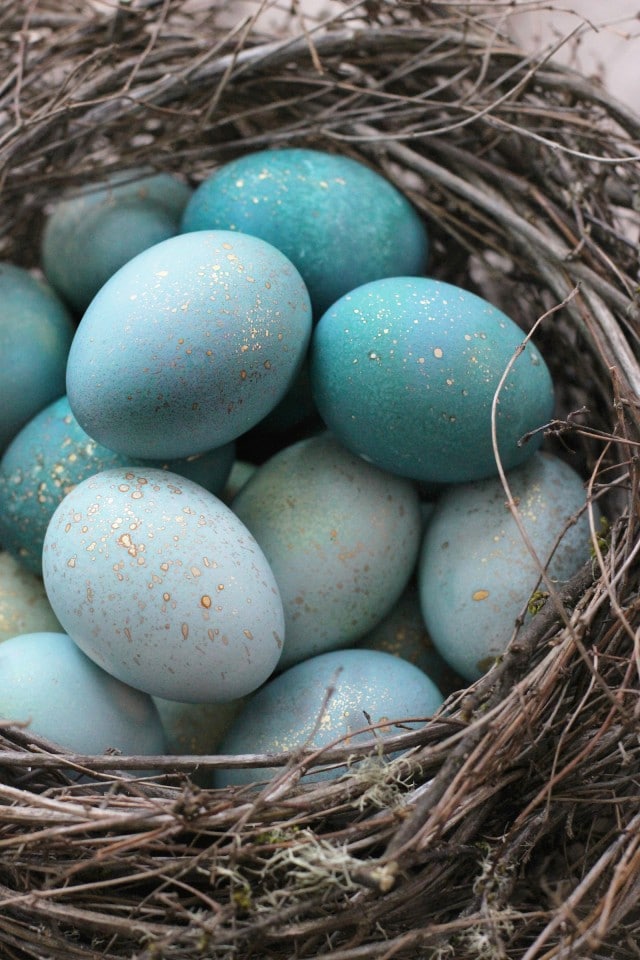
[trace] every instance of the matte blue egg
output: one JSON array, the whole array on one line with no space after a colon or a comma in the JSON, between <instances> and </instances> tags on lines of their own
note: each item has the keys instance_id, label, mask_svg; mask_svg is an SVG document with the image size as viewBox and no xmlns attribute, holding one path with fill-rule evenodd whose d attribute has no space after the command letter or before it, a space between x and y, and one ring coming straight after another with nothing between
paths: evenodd
<instances>
[{"instance_id":1,"label":"matte blue egg","mask_svg":"<svg viewBox=\"0 0 640 960\"><path fill-rule=\"evenodd\" d=\"M481 676L505 650L514 631L517 619L525 612L539 581L539 570L507 505L507 496L500 479L494 478L449 488L437 502L422 544L418 573L421 607L427 628L441 656L463 677L471 682ZM585 508L586 494L582 478L562 460L541 451L507 477L523 525L539 559L559 588L590 558L590 524ZM601 519L596 507L596 530Z\"/></svg>"},{"instance_id":2,"label":"matte blue egg","mask_svg":"<svg viewBox=\"0 0 640 960\"><path fill-rule=\"evenodd\" d=\"M2 692L0 713L6 720L26 724L29 730L75 752L97 755L115 749L124 755L157 755L165 752L165 738L158 712L150 696L119 681L101 669L80 651L76 644L64 633L40 632L16 636L0 644L0 688Z\"/></svg>"},{"instance_id":3,"label":"matte blue egg","mask_svg":"<svg viewBox=\"0 0 640 960\"><path fill-rule=\"evenodd\" d=\"M378 651L350 649L321 654L294 666L272 679L248 699L233 722L220 748L221 755L282 753L309 746L324 747L341 738L340 746L370 744L374 753L377 738L396 735L404 730L417 727L440 708L444 699L433 681L416 666L391 654ZM214 785L218 787L250 783L269 778L281 768L219 769L214 774ZM305 778L306 782L339 775L346 770L341 766L328 771L311 774ZM382 721L390 721L373 734L364 728ZM393 721L416 721L396 726Z\"/></svg>"},{"instance_id":4,"label":"matte blue egg","mask_svg":"<svg viewBox=\"0 0 640 960\"><path fill-rule=\"evenodd\" d=\"M232 502L234 512L252 532L267 557L279 587L285 613L285 641L279 668L285 667L326 650L348 646L374 626L389 611L406 586L416 563L422 534L422 520L419 496L410 482L371 466L344 448L330 434L324 433L283 448L255 471Z\"/></svg>"},{"instance_id":5,"label":"matte blue egg","mask_svg":"<svg viewBox=\"0 0 640 960\"><path fill-rule=\"evenodd\" d=\"M66 495L81 481L94 474L113 467L126 466L151 466L168 470L187 477L213 493L221 492L229 475L235 454L235 445L230 443L218 449L184 459L165 462L151 462L117 453L96 442L78 424L65 395L48 406L29 421L12 441L0 461L0 542L27 570L42 574L42 548L47 527L55 509Z\"/></svg>"},{"instance_id":6,"label":"matte blue egg","mask_svg":"<svg viewBox=\"0 0 640 960\"><path fill-rule=\"evenodd\" d=\"M207 229L231 229L258 236L282 250L296 266L307 284L316 317L320 316L334 301L353 288L373 279L401 274L419 274L424 271L428 252L427 230L418 213L405 196L388 180L364 164L348 157L305 148L287 148L250 153L223 165L196 189L185 210L182 223L183 231Z\"/></svg>"},{"instance_id":7,"label":"matte blue egg","mask_svg":"<svg viewBox=\"0 0 640 960\"><path fill-rule=\"evenodd\" d=\"M187 702L225 702L248 694L265 681L275 668L282 649L284 626L282 604L273 574L255 539L227 506L200 486L178 475L152 468L113 468L91 476L73 489L56 509L48 526L43 549L43 579L52 608L67 633L93 661L119 679L154 696Z\"/></svg>"},{"instance_id":8,"label":"matte blue egg","mask_svg":"<svg viewBox=\"0 0 640 960\"><path fill-rule=\"evenodd\" d=\"M492 442L491 417L493 399L504 372L524 342L525 334L509 317L480 297L458 287L434 279L399 277L368 283L343 297L323 316L315 328L311 348L311 382L316 405L325 423L345 446L384 469L427 483L468 482L498 473ZM505 469L513 468L533 454L543 438L541 430L523 445L519 439L550 421L555 401L550 373L540 353L530 342L516 359L500 391L496 422L499 454Z\"/></svg>"},{"instance_id":9,"label":"matte blue egg","mask_svg":"<svg viewBox=\"0 0 640 960\"><path fill-rule=\"evenodd\" d=\"M139 252L178 233L181 216L192 191L184 182L168 174L146 174L136 170L120 172L105 182L85 185L56 204L47 219L41 242L41 263L47 279L60 295L78 312L84 311L95 294L113 273Z\"/></svg>"},{"instance_id":10,"label":"matte blue egg","mask_svg":"<svg viewBox=\"0 0 640 960\"><path fill-rule=\"evenodd\" d=\"M24 424L48 404L65 392L65 372L68 354L75 330L70 314L49 285L37 279L26 270L8 263L0 263L0 354L2 358L3 372L0 382L0 455Z\"/></svg>"},{"instance_id":11,"label":"matte blue egg","mask_svg":"<svg viewBox=\"0 0 640 960\"><path fill-rule=\"evenodd\" d=\"M227 231L202 231L173 237L141 253L124 265L99 291L83 316L71 347L67 370L67 391L72 410L86 432L108 448L132 456L149 459L180 458L222 446L240 436L266 416L284 396L306 354L311 326L309 296L297 270L279 250L259 239Z\"/></svg>"}]
</instances>

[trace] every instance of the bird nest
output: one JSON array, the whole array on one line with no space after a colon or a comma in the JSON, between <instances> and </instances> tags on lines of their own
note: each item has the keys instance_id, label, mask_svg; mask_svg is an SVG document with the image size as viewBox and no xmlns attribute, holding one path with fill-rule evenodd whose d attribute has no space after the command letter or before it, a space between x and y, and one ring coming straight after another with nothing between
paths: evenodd
<instances>
[{"instance_id":1,"label":"bird nest","mask_svg":"<svg viewBox=\"0 0 640 960\"><path fill-rule=\"evenodd\" d=\"M403 190L427 221L432 239L430 275L473 289L506 311L541 347L557 385L557 418L545 427L545 444L583 472L588 505L596 503L610 521L606 533L592 525L591 558L573 581L554 589L527 624L517 624L507 653L479 682L451 694L437 716L418 729L397 733L355 767L353 744L268 758L281 772L260 789L199 787L192 773L224 765L265 766L263 756L154 757L157 775L146 780L126 774L141 767L141 757L78 756L6 723L0 730L0 951L6 959L306 958L348 960L379 958L554 960L637 957L640 943L639 539L640 356L637 292L639 119L597 85L543 56L529 57L509 41L502 18L514 4L375 0L336 3L324 18L304 17L293 1L268 34L269 2L239 18L228 3L198 5L177 0L98 3L35 0L4 6L0 39L5 70L0 95L0 256L26 266L38 266L38 240L47 206L65 190L135 166L180 173L196 183L222 162L249 150L295 144L340 152L373 166ZM343 776L305 785L300 776L316 763L346 763Z\"/></svg>"}]
</instances>

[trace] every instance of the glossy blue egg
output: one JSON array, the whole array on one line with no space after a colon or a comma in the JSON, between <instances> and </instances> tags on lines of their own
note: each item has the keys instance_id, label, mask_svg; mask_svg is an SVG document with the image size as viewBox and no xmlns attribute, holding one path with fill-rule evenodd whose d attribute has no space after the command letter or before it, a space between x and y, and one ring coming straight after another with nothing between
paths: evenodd
<instances>
[{"instance_id":1,"label":"glossy blue egg","mask_svg":"<svg viewBox=\"0 0 640 960\"><path fill-rule=\"evenodd\" d=\"M496 422L499 456L506 470L526 461L541 443L542 431L521 445L520 438L548 423L553 413L554 397L550 373L538 349L530 343L520 352L526 334L508 317L481 297L450 284L427 278L396 277L366 284L344 296L326 312L315 328L311 348L311 383L316 404L325 423L347 448L385 469L427 483L463 483L498 473L492 440L492 401L509 363L514 362L499 393Z\"/></svg>"},{"instance_id":2,"label":"glossy blue egg","mask_svg":"<svg viewBox=\"0 0 640 960\"><path fill-rule=\"evenodd\" d=\"M82 318L71 347L67 370L67 392L72 410L84 430L106 447L131 456L148 459L180 458L222 446L249 430L278 404L298 372L307 349L311 327L310 297L298 272L280 251L260 239L226 231L204 231L180 235L159 243L130 260L101 288Z\"/></svg>"},{"instance_id":3,"label":"glossy blue egg","mask_svg":"<svg viewBox=\"0 0 640 960\"><path fill-rule=\"evenodd\" d=\"M184 212L182 227L184 231L207 229L231 229L258 236L281 249L298 268L308 287L316 317L320 316L334 301L353 288L373 279L402 274L421 274L425 269L428 250L428 234L422 219L408 200L391 182L368 166L349 157L306 148L286 148L251 153L224 164L196 189Z\"/></svg>"}]
</instances>

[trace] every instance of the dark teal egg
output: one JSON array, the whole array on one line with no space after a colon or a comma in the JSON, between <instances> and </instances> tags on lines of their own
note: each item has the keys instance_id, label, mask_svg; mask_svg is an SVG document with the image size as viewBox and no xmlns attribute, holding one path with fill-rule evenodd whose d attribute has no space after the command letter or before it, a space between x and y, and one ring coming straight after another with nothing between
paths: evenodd
<instances>
[{"instance_id":1,"label":"dark teal egg","mask_svg":"<svg viewBox=\"0 0 640 960\"><path fill-rule=\"evenodd\" d=\"M68 354L75 330L70 314L49 285L37 279L26 270L8 263L0 263L0 353L4 370L0 379L0 455L26 422L47 405L65 392L65 372Z\"/></svg>"},{"instance_id":2,"label":"dark teal egg","mask_svg":"<svg viewBox=\"0 0 640 960\"><path fill-rule=\"evenodd\" d=\"M477 680L506 649L518 619L527 612L529 602L538 588L539 569L507 505L507 494L499 478L493 478L449 488L438 500L426 532L421 551L418 573L421 609L432 640L442 657L466 680ZM580 475L559 458L540 452L506 476L523 526L538 559L559 591L590 557L590 520L585 508L587 494ZM596 508L595 528L599 530L600 516ZM534 609L544 596L532 599ZM540 583L539 590L547 591L546 584Z\"/></svg>"},{"instance_id":3,"label":"dark teal egg","mask_svg":"<svg viewBox=\"0 0 640 960\"><path fill-rule=\"evenodd\" d=\"M141 251L177 233L182 212L191 194L191 189L183 182L168 174L142 175L140 171L125 171L100 184L88 185L58 203L52 210L44 229L41 246L41 258L43 270L49 282L76 311L83 312L102 285L124 264Z\"/></svg>"},{"instance_id":4,"label":"dark teal egg","mask_svg":"<svg viewBox=\"0 0 640 960\"><path fill-rule=\"evenodd\" d=\"M543 440L540 428L552 418L554 402L552 380L540 352L530 343L521 351L525 334L509 317L480 297L458 287L428 278L396 277L373 282L348 293L327 311L315 328L311 348L311 380L315 402L325 423L347 448L384 469L427 483L464 483L498 473L492 439L492 402L504 374L512 363L499 394L496 419L498 454L505 469L513 468L531 456ZM524 444L519 441L531 431L539 431Z\"/></svg>"},{"instance_id":5,"label":"dark teal egg","mask_svg":"<svg viewBox=\"0 0 640 960\"><path fill-rule=\"evenodd\" d=\"M441 707L443 698L433 681L413 664L385 652L349 649L325 653L300 663L268 681L261 689L248 698L220 747L222 755L283 753L307 746L319 748L340 740L339 746L369 744L375 754L377 739L399 734L412 726L418 727ZM270 778L279 768L237 769L216 770L213 784L218 787L249 783ZM344 765L333 770L308 776L307 782L345 773ZM368 725L388 721L374 733L364 731ZM415 723L396 726L393 721L408 721Z\"/></svg>"},{"instance_id":6,"label":"dark teal egg","mask_svg":"<svg viewBox=\"0 0 640 960\"><path fill-rule=\"evenodd\" d=\"M165 462L145 461L117 453L96 442L79 426L65 395L48 406L29 421L12 441L0 461L0 543L25 569L38 574L42 573L42 548L48 523L58 504L81 481L94 474L111 467L132 465L158 467L185 476L216 494L222 491L233 464L235 447L233 442L218 449L186 459Z\"/></svg>"},{"instance_id":7,"label":"dark teal egg","mask_svg":"<svg viewBox=\"0 0 640 960\"><path fill-rule=\"evenodd\" d=\"M263 419L282 399L298 372L307 350L311 328L311 311L307 290L297 270L279 250L258 238L228 231L204 231L178 235L143 251L118 270L94 297L81 321L71 347L67 369L67 391L72 410L86 432L107 447L130 456L158 460L181 458L228 444Z\"/></svg>"},{"instance_id":8,"label":"dark teal egg","mask_svg":"<svg viewBox=\"0 0 640 960\"><path fill-rule=\"evenodd\" d=\"M181 230L222 229L236 230L258 236L282 250L299 270L309 290L315 316L319 317L333 302L348 291L368 281L386 276L421 274L425 268L428 250L427 231L418 213L404 195L388 180L362 163L344 156L303 148L286 148L252 153L231 161L218 169L196 189L184 212Z\"/></svg>"}]
</instances>

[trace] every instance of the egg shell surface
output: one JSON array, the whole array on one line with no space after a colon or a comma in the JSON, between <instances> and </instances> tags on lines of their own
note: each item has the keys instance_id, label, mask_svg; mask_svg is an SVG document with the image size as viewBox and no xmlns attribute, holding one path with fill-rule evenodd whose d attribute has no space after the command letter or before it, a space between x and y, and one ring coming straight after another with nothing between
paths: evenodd
<instances>
[{"instance_id":1,"label":"egg shell surface","mask_svg":"<svg viewBox=\"0 0 640 960\"><path fill-rule=\"evenodd\" d=\"M192 192L190 187L176 177L166 174L146 174L141 170L120 171L105 181L94 184L86 184L54 205L46 221L41 242L41 264L47 280L73 309L81 314L106 280L121 266L138 253L152 245L178 233L181 216Z\"/></svg>"},{"instance_id":2,"label":"egg shell surface","mask_svg":"<svg viewBox=\"0 0 640 960\"><path fill-rule=\"evenodd\" d=\"M433 681L414 665L388 653L377 651L348 649L327 652L295 665L271 680L248 699L232 725L220 748L222 755L257 754L277 754L305 747L325 747L344 737L340 745L370 743L374 752L377 738L396 735L411 727L418 727L441 707L443 698ZM216 769L213 778L215 787L250 783L269 778L281 768ZM306 775L305 782L328 778L345 772L343 766L332 770ZM375 735L365 727L387 720L389 725L378 728ZM394 725L392 721L414 720L413 724Z\"/></svg>"},{"instance_id":3,"label":"egg shell surface","mask_svg":"<svg viewBox=\"0 0 640 960\"><path fill-rule=\"evenodd\" d=\"M235 454L235 445L230 443L218 449L183 459L153 463L114 452L93 440L80 426L72 412L66 394L35 415L16 435L0 460L0 501L3 506L0 516L0 543L29 571L42 575L42 551L46 529L55 509L65 496L81 481L94 474L113 467L126 466L151 466L168 470L188 477L214 493L221 491L230 472Z\"/></svg>"},{"instance_id":4,"label":"egg shell surface","mask_svg":"<svg viewBox=\"0 0 640 960\"><path fill-rule=\"evenodd\" d=\"M273 672L281 652L284 630L282 605L273 574L254 538L229 508L198 485L169 472L152 469L139 472L124 468L104 471L83 481L68 494L54 513L46 533L43 554L43 576L50 603L66 631L92 660L119 679L155 696L188 702L223 702L243 696L257 688Z\"/></svg>"},{"instance_id":5,"label":"egg shell surface","mask_svg":"<svg viewBox=\"0 0 640 960\"><path fill-rule=\"evenodd\" d=\"M7 551L0 551L0 642L20 634L35 632L62 632L62 628L54 614L47 597L42 578L26 570Z\"/></svg>"},{"instance_id":6,"label":"egg shell surface","mask_svg":"<svg viewBox=\"0 0 640 960\"><path fill-rule=\"evenodd\" d=\"M81 321L71 347L67 369L67 391L72 410L85 431L110 449L132 456L153 459L185 457L226 444L251 428L277 405L295 377L305 355L310 337L311 315L308 293L298 272L282 253L260 239L226 231L203 231L170 238L137 255L112 276L93 299Z\"/></svg>"},{"instance_id":7,"label":"egg shell surface","mask_svg":"<svg viewBox=\"0 0 640 960\"><path fill-rule=\"evenodd\" d=\"M280 590L285 614L285 641L279 669L319 653L351 644L384 616L400 596L414 569L420 545L422 528L419 498L412 483L371 466L344 448L334 437L325 432L282 449L255 471L232 502L233 511L253 533L269 561Z\"/></svg>"},{"instance_id":8,"label":"egg shell surface","mask_svg":"<svg viewBox=\"0 0 640 960\"><path fill-rule=\"evenodd\" d=\"M249 153L220 167L196 189L185 210L181 226L184 231L208 229L232 229L258 236L282 250L296 266L307 284L316 318L346 292L370 280L392 275L422 273L426 265L428 252L428 234L422 219L407 198L388 180L364 164L349 157L306 148L286 148Z\"/></svg>"},{"instance_id":9,"label":"egg shell surface","mask_svg":"<svg viewBox=\"0 0 640 960\"><path fill-rule=\"evenodd\" d=\"M450 488L440 498L429 523L421 550L418 572L421 607L427 628L442 657L463 677L471 682L481 676L506 649L518 619L526 610L529 599L538 588L539 572L508 507L506 491L498 477ZM548 567L548 575L561 587L590 557L590 524L588 514L583 510L587 497L582 479L568 464L551 454L539 452L526 463L507 475L521 521L540 561ZM600 521L596 510L596 530ZM543 582L538 589L547 590Z\"/></svg>"},{"instance_id":10,"label":"egg shell surface","mask_svg":"<svg viewBox=\"0 0 640 960\"><path fill-rule=\"evenodd\" d=\"M2 307L0 318L0 354L2 358L3 372L0 382L0 455L26 422L47 405L65 392L65 373L68 354L75 330L71 315L50 286L22 268L8 263L0 263L0 300Z\"/></svg>"},{"instance_id":11,"label":"egg shell surface","mask_svg":"<svg viewBox=\"0 0 640 960\"><path fill-rule=\"evenodd\" d=\"M315 328L310 353L312 387L316 405L326 425L346 447L386 470L427 483L460 483L498 474L492 441L492 402L504 372L520 348L526 335L510 318L482 298L453 285L427 278L398 277L372 282L348 293L326 312ZM539 351L530 342L516 359L499 394L496 423L499 454L506 470L526 460L541 443L541 431L521 446L518 442L522 436L551 420L555 396L549 371Z\"/></svg>"},{"instance_id":12,"label":"egg shell surface","mask_svg":"<svg viewBox=\"0 0 640 960\"><path fill-rule=\"evenodd\" d=\"M26 723L33 732L73 751L89 754L101 754L112 747L128 755L155 755L165 753L165 739L159 715L151 697L115 679L92 662L65 633L38 632L10 638L0 645L0 715L13 722Z\"/></svg>"}]
</instances>

